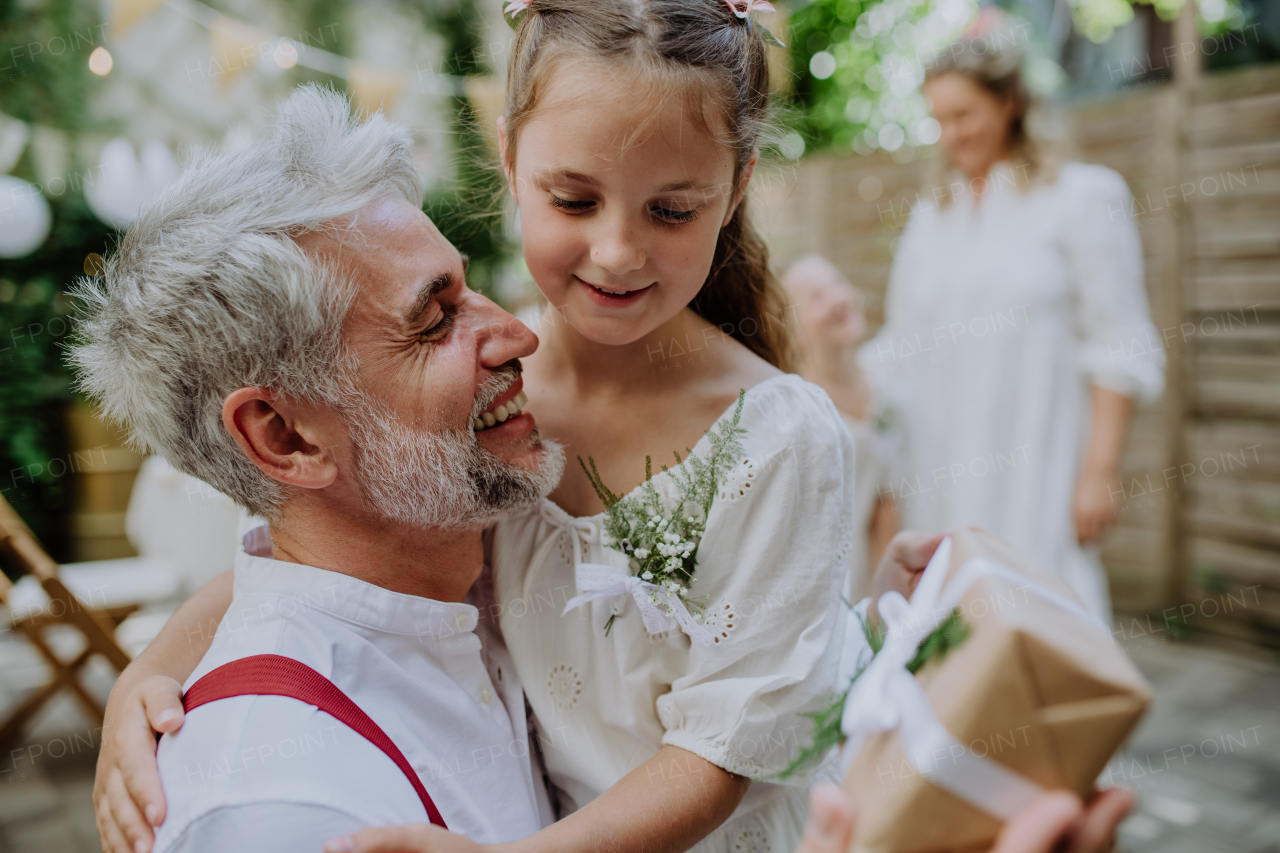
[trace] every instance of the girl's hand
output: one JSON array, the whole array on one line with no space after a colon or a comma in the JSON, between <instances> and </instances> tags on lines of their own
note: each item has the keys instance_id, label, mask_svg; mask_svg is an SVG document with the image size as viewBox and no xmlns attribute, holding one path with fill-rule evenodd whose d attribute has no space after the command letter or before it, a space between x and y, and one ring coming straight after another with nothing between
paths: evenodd
<instances>
[{"instance_id":1,"label":"girl's hand","mask_svg":"<svg viewBox=\"0 0 1280 853\"><path fill-rule=\"evenodd\" d=\"M165 817L165 803L156 760L156 734L176 731L183 723L180 683L166 676L150 676L122 695L113 695L106 709L101 748L96 770L93 798L100 839L105 853L147 853L154 842L154 827L161 825Z\"/></svg>"},{"instance_id":2,"label":"girl's hand","mask_svg":"<svg viewBox=\"0 0 1280 853\"><path fill-rule=\"evenodd\" d=\"M1052 791L1042 794L1003 827L992 853L1106 853L1112 848L1117 827L1133 808L1135 801L1133 793L1121 788L1111 788L1095 795L1086 806L1072 794L1064 791ZM801 843L794 853L846 853L855 825L853 812L842 791L830 783L818 783L811 792L809 821Z\"/></svg>"},{"instance_id":3,"label":"girl's hand","mask_svg":"<svg viewBox=\"0 0 1280 853\"><path fill-rule=\"evenodd\" d=\"M1116 522L1119 512L1113 496L1124 492L1116 476L1085 470L1081 475L1074 494L1073 508L1077 537L1081 546L1098 540L1104 532Z\"/></svg>"},{"instance_id":4,"label":"girl's hand","mask_svg":"<svg viewBox=\"0 0 1280 853\"><path fill-rule=\"evenodd\" d=\"M429 824L412 824L367 828L350 835L331 840L324 845L324 853L480 853L486 846L471 841L463 836ZM491 846L490 850L495 851L497 847Z\"/></svg>"},{"instance_id":5,"label":"girl's hand","mask_svg":"<svg viewBox=\"0 0 1280 853\"><path fill-rule=\"evenodd\" d=\"M889 543L872 580L871 599L868 615L871 624L877 628L880 624L876 604L882 594L895 590L909 600L922 573L948 531L926 534L908 530L897 533Z\"/></svg>"}]
</instances>

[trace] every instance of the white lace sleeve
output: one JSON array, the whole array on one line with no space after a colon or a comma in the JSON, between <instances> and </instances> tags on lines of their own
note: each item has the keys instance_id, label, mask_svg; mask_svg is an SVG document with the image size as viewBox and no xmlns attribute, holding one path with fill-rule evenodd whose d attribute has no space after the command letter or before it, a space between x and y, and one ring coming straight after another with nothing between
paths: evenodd
<instances>
[{"instance_id":1,"label":"white lace sleeve","mask_svg":"<svg viewBox=\"0 0 1280 853\"><path fill-rule=\"evenodd\" d=\"M744 412L746 458L731 475L713 505L699 553L695 595L706 595L706 623L716 638L710 648L691 647L688 669L657 702L666 744L680 747L732 772L760 780L785 768L807 742L813 723L801 713L825 706L836 690L849 610L840 599L846 580L849 525L843 521L852 513L854 450L851 439L825 393L795 377L749 400ZM803 776L788 781L804 785Z\"/></svg>"},{"instance_id":2,"label":"white lace sleeve","mask_svg":"<svg viewBox=\"0 0 1280 853\"><path fill-rule=\"evenodd\" d=\"M1164 380L1164 355L1160 338L1151 320L1143 279L1142 245L1131 215L1134 205L1127 185L1116 172L1097 166L1069 164L1058 179L1064 182L1068 215L1063 242L1072 284L1077 332L1082 336L1081 366L1093 383L1124 395L1149 400L1160 396Z\"/></svg>"}]
</instances>

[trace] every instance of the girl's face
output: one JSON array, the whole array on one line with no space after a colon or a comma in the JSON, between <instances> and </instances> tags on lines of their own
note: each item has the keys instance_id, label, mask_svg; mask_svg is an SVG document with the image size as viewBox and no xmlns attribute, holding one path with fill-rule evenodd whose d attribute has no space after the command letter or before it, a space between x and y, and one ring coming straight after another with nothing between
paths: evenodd
<instances>
[{"instance_id":1,"label":"girl's face","mask_svg":"<svg viewBox=\"0 0 1280 853\"><path fill-rule=\"evenodd\" d=\"M503 142L510 181L519 207L524 256L531 273L545 297L562 312L568 323L591 341L609 345L631 344L680 314L696 296L709 274L719 231L729 221L751 169L735 182L735 151L715 139L679 97L656 101L648 81L621 73L618 65L597 61L567 63L555 69L535 113L524 123L512 153Z\"/></svg>"},{"instance_id":2,"label":"girl's face","mask_svg":"<svg viewBox=\"0 0 1280 853\"><path fill-rule=\"evenodd\" d=\"M1002 100L962 73L949 73L927 80L922 90L941 129L941 143L950 163L971 178L985 176L993 164L1008 155L1009 131L1017 107L1013 100Z\"/></svg>"}]
</instances>

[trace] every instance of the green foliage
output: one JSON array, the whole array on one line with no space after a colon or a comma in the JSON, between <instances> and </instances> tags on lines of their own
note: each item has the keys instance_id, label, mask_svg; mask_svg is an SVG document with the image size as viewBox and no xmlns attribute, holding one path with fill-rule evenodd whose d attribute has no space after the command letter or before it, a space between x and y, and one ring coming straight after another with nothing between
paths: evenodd
<instances>
[{"instance_id":1,"label":"green foliage","mask_svg":"<svg viewBox=\"0 0 1280 853\"><path fill-rule=\"evenodd\" d=\"M875 134L887 123L910 124L912 119L923 117L923 107L891 94L881 66L892 56L891 62L907 62L908 50L896 47L895 40L904 44L914 38L914 27L925 14L928 0L900 0L892 3L879 0L815 0L795 10L791 22L791 58L796 82L794 95L795 127L802 135L809 150L826 149L849 150L859 134L869 130ZM869 17L859 25L864 14L881 5L874 28ZM828 76L821 77L813 72L824 73L823 64L835 65ZM813 57L823 55L816 63Z\"/></svg>"},{"instance_id":2,"label":"green foliage","mask_svg":"<svg viewBox=\"0 0 1280 853\"><path fill-rule=\"evenodd\" d=\"M71 303L63 293L75 276L82 274L86 254L104 251L113 231L93 217L80 194L83 178L63 176L70 188L64 195L49 199L54 219L50 236L37 252L20 260L0 259L0 491L58 560L68 557L67 527L71 498L65 463L70 449L64 414L74 395L62 347L69 332ZM105 40L105 29L96 6L69 0L0 1L0 111L21 120L75 134L90 129L86 105L96 81L87 69L88 54ZM15 175L36 182L29 148L13 169Z\"/></svg>"},{"instance_id":3,"label":"green foliage","mask_svg":"<svg viewBox=\"0 0 1280 853\"><path fill-rule=\"evenodd\" d=\"M74 398L71 373L63 349L72 330L69 316L73 306L64 292L77 275L83 275L84 258L91 252L104 253L114 232L95 218L80 197L69 194L51 201L54 225L48 241L35 254L18 260L0 260L0 490L57 560L68 558L67 514L70 510L70 483L65 475L70 444L65 425L65 413Z\"/></svg>"}]
</instances>

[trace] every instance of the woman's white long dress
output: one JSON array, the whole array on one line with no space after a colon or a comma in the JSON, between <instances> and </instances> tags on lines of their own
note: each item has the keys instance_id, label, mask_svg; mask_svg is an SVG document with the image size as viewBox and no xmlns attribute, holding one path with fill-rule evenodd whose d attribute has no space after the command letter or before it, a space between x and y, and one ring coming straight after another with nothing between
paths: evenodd
<instances>
[{"instance_id":1,"label":"woman's white long dress","mask_svg":"<svg viewBox=\"0 0 1280 853\"><path fill-rule=\"evenodd\" d=\"M1097 614L1109 615L1108 585L1095 549L1078 546L1073 519L1073 496L1090 418L1090 384L1144 400L1162 392L1164 357L1143 289L1142 252L1126 184L1118 174L1102 167L1075 163L1064 165L1055 181L1019 188L1007 163L995 167L979 206L965 194L944 210L923 202L914 210L898 245L887 292L885 327L860 350L860 362L902 415L905 434L904 465L894 490L906 527L929 531L976 523L1003 537L1064 578Z\"/></svg>"},{"instance_id":2,"label":"woman's white long dress","mask_svg":"<svg viewBox=\"0 0 1280 853\"><path fill-rule=\"evenodd\" d=\"M497 619L536 718L545 763L564 811L579 809L670 744L754 781L735 813L693 850L732 853L792 850L802 834L807 808L807 777L798 776L783 784L770 780L808 744L812 721L802 713L824 708L835 690L848 615L842 600L852 539L854 447L826 392L791 374L764 381L747 391L741 421L745 457L734 467L710 510L695 572L694 595L705 596L705 623L717 640L709 647L696 646L679 630L650 637L630 596L594 600L562 616L566 601L576 595L575 562L603 563L628 572L625 557L607 543L600 515L575 519L549 501L526 513L500 521L488 535ZM648 773L654 785L691 773L688 762L672 761ZM658 473L653 481L664 498L676 495L670 474ZM709 441L704 437L692 452L705 455ZM604 628L615 608L618 615L606 637Z\"/></svg>"}]
</instances>

